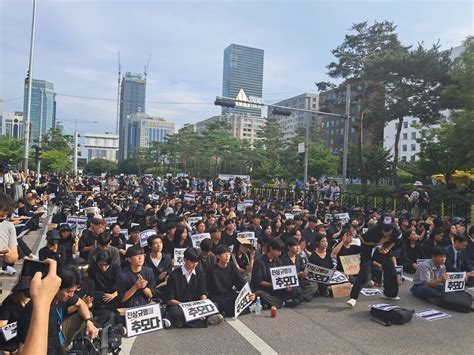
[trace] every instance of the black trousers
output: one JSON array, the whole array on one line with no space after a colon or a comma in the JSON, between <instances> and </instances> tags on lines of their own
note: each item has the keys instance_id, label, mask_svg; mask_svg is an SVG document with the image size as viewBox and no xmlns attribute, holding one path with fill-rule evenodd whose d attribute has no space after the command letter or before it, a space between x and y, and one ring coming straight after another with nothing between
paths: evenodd
<instances>
[{"instance_id":1,"label":"black trousers","mask_svg":"<svg viewBox=\"0 0 474 355\"><path fill-rule=\"evenodd\" d=\"M372 247L361 244L361 253L360 270L356 280L352 288L350 296L353 299L358 299L361 290L367 281L372 265L374 258L382 265L382 269L384 273L384 294L388 297L396 297L398 294L398 283L396 270L392 260L391 253L381 254L376 250L372 257Z\"/></svg>"},{"instance_id":2,"label":"black trousers","mask_svg":"<svg viewBox=\"0 0 474 355\"><path fill-rule=\"evenodd\" d=\"M284 301L292 299L296 299L301 302L303 300L301 288L297 287L293 287L291 291L284 289L274 291L271 289L266 290L260 289L256 290L255 293L256 297L260 297L262 304L263 305L271 307L274 306L278 308L282 307Z\"/></svg>"},{"instance_id":3,"label":"black trousers","mask_svg":"<svg viewBox=\"0 0 474 355\"><path fill-rule=\"evenodd\" d=\"M207 328L207 319L200 319L190 322L186 322L184 314L181 307L179 306L172 306L168 308L167 313L168 317L173 325L178 328L186 327L195 328Z\"/></svg>"},{"instance_id":4,"label":"black trousers","mask_svg":"<svg viewBox=\"0 0 474 355\"><path fill-rule=\"evenodd\" d=\"M215 303L219 310L221 314L226 317L233 317L235 312L235 301L238 295L236 292L232 293L219 295L213 295L213 296L209 298Z\"/></svg>"}]
</instances>

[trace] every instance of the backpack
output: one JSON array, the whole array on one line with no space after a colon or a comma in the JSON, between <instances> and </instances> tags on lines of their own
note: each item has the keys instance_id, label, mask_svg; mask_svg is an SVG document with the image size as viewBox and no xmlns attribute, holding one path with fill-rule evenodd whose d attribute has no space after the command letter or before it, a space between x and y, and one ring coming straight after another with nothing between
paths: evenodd
<instances>
[{"instance_id":1,"label":"backpack","mask_svg":"<svg viewBox=\"0 0 474 355\"><path fill-rule=\"evenodd\" d=\"M415 311L406 309L399 306L395 306L387 304L377 304L371 306L370 314L382 322L372 319L372 320L383 325L388 326L394 324L398 325L402 325L410 321Z\"/></svg>"},{"instance_id":2,"label":"backpack","mask_svg":"<svg viewBox=\"0 0 474 355\"><path fill-rule=\"evenodd\" d=\"M464 291L457 291L453 292L446 293L441 297L440 301L439 306L446 309L455 311L459 312L468 313L473 310L472 301L472 295Z\"/></svg>"},{"instance_id":3,"label":"backpack","mask_svg":"<svg viewBox=\"0 0 474 355\"><path fill-rule=\"evenodd\" d=\"M419 190L419 195L417 203L418 207L422 209L427 209L429 206L430 200L427 191L423 190Z\"/></svg>"}]
</instances>

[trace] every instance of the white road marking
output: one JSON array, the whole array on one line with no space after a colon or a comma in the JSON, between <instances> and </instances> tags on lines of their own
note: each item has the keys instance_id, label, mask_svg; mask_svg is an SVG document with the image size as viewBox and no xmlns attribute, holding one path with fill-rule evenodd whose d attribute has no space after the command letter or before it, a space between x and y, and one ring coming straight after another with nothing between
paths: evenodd
<instances>
[{"instance_id":1,"label":"white road marking","mask_svg":"<svg viewBox=\"0 0 474 355\"><path fill-rule=\"evenodd\" d=\"M409 280L407 281L413 282L413 278L409 277L408 277L404 275L404 277L403 275L404 279Z\"/></svg>"},{"instance_id":2,"label":"white road marking","mask_svg":"<svg viewBox=\"0 0 474 355\"><path fill-rule=\"evenodd\" d=\"M128 355L132 353L131 352L133 345L137 338L137 336L132 337L128 338L124 337L122 339L122 344L120 354Z\"/></svg>"},{"instance_id":3,"label":"white road marking","mask_svg":"<svg viewBox=\"0 0 474 355\"><path fill-rule=\"evenodd\" d=\"M48 225L51 224L53 216L57 211L57 206L54 206L52 211L48 218L46 226L41 237L40 242L36 251L36 254L38 254L39 250L45 246L46 246L46 235L48 231Z\"/></svg>"},{"instance_id":4,"label":"white road marking","mask_svg":"<svg viewBox=\"0 0 474 355\"><path fill-rule=\"evenodd\" d=\"M258 351L262 354L277 354L277 352L266 343L259 337L254 332L238 319L234 320L235 319L227 319L227 323L230 325L243 337Z\"/></svg>"}]
</instances>

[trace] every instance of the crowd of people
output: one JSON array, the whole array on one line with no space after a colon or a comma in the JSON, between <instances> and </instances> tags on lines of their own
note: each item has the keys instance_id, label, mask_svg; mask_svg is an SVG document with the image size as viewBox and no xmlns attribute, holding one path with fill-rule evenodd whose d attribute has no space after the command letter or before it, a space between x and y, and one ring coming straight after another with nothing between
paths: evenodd
<instances>
[{"instance_id":1,"label":"crowd of people","mask_svg":"<svg viewBox=\"0 0 474 355\"><path fill-rule=\"evenodd\" d=\"M110 176L105 178L73 178L66 175L46 175L39 179L32 176L26 179L21 192L11 188L0 196L0 255L5 273L18 259L46 261L54 260L61 283L50 305L48 316L48 354L58 354L66 351L75 338L83 334L96 338L101 326L113 319L114 324L125 324L123 309L155 303L160 305L164 328L205 327L221 323L225 317L234 317L234 304L238 293L248 281L251 288L250 300L258 299L264 309L297 306L304 302L317 302L317 297L329 297L332 293L331 284L309 281L304 267L309 263L344 273L341 256L360 255L360 269L357 275L345 275L353 287L347 305L354 307L362 288L383 285L384 298L399 300L396 265L401 266L406 273L415 273L412 292L415 297L435 302L442 296L447 271L467 271L467 284L474 286L474 227L468 229L462 218L454 217L447 220L425 214L422 208L417 208L415 216L399 211L364 210L361 206L349 209L337 202L335 184L328 184L331 198L325 193L300 201L280 196L269 198L251 193L248 182L239 178L207 180L205 187L202 180L184 177L180 179L166 178ZM13 351L27 342L29 326L35 314L28 280L21 277L0 308L0 326L18 322L18 336L8 342L0 340L0 349ZM212 300L220 312L188 323L179 304L206 299ZM295 264L300 286L273 290L270 268ZM18 236L23 228L36 229L42 227L47 228L46 242L36 256ZM210 238L201 240L198 248L194 247L191 235L209 233ZM52 212L51 222L47 227L43 215ZM185 250L181 261L176 250ZM238 232L252 232L246 237L239 236ZM416 193L406 197L416 199Z\"/></svg>"}]
</instances>

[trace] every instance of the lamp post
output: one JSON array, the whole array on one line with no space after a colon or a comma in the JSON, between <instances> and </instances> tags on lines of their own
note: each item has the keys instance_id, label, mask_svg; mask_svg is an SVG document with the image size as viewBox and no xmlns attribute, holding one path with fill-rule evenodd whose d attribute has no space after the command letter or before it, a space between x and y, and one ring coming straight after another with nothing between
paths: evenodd
<instances>
[{"instance_id":1,"label":"lamp post","mask_svg":"<svg viewBox=\"0 0 474 355\"><path fill-rule=\"evenodd\" d=\"M43 123L43 103L44 95L44 91L41 87L40 92L41 92L40 105L40 122L39 126L40 130L39 131L38 146L41 150L42 131ZM41 168L41 159L38 159L37 164L37 175L38 179L40 178Z\"/></svg>"}]
</instances>

